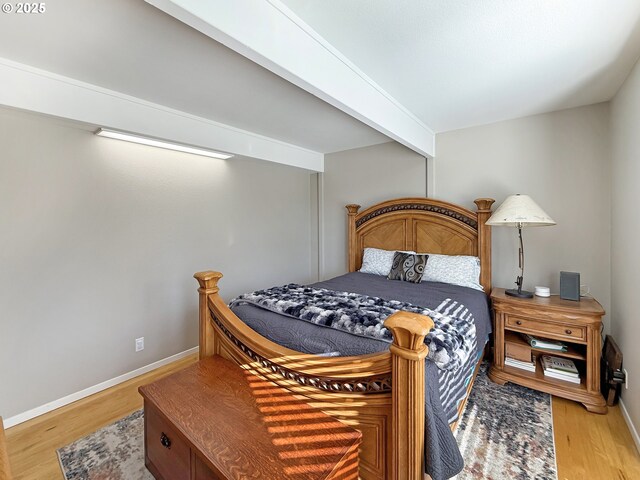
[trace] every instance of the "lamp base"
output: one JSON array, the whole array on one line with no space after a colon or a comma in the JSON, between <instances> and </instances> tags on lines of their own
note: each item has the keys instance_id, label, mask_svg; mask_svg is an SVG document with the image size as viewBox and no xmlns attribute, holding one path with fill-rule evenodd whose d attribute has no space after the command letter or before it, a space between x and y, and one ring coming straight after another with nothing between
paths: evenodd
<instances>
[{"instance_id":1,"label":"lamp base","mask_svg":"<svg viewBox=\"0 0 640 480\"><path fill-rule=\"evenodd\" d=\"M507 289L504 294L511 296L521 298L533 298L533 293L528 291L515 289Z\"/></svg>"}]
</instances>

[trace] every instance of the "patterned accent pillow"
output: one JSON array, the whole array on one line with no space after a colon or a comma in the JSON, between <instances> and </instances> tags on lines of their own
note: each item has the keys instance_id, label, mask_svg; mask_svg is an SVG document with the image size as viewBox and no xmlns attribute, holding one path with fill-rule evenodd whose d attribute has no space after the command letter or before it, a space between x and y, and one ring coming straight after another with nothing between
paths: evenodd
<instances>
[{"instance_id":1,"label":"patterned accent pillow","mask_svg":"<svg viewBox=\"0 0 640 480\"><path fill-rule=\"evenodd\" d=\"M375 274L376 275L388 276L392 267L395 251L392 251L368 247L364 249L362 265L359 271L363 273ZM405 252L408 253L416 253L414 252Z\"/></svg>"},{"instance_id":2,"label":"patterned accent pillow","mask_svg":"<svg viewBox=\"0 0 640 480\"><path fill-rule=\"evenodd\" d=\"M480 262L479 258L474 256L429 254L429 260L422 277L422 281L428 281L445 283L483 290L479 282L480 278Z\"/></svg>"},{"instance_id":3,"label":"patterned accent pillow","mask_svg":"<svg viewBox=\"0 0 640 480\"><path fill-rule=\"evenodd\" d=\"M395 253L391 270L387 278L391 280L398 280L407 281L415 283L420 283L427 263L428 255L424 254L405 253L401 252L395 252Z\"/></svg>"}]
</instances>

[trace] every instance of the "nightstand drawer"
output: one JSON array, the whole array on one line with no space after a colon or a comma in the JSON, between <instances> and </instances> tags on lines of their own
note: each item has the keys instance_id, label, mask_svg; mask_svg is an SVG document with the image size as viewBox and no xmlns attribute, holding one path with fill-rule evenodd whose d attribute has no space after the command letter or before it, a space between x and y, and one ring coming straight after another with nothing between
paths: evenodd
<instances>
[{"instance_id":1,"label":"nightstand drawer","mask_svg":"<svg viewBox=\"0 0 640 480\"><path fill-rule=\"evenodd\" d=\"M567 326L559 324L546 323L541 321L514 316L509 316L506 320L506 328L511 328L531 333L534 335L543 335L548 334L557 337L582 341L586 340L586 331L585 327L573 326Z\"/></svg>"}]
</instances>

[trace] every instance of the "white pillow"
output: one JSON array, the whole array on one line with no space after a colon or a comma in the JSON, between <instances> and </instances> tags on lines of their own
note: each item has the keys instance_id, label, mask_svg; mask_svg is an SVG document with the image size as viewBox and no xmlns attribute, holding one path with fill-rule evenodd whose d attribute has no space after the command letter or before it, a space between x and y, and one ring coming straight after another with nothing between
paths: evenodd
<instances>
[{"instance_id":1,"label":"white pillow","mask_svg":"<svg viewBox=\"0 0 640 480\"><path fill-rule=\"evenodd\" d=\"M428 253L428 260L423 274L422 281L427 281L440 282L483 290L483 288L480 284L480 258L473 256L465 256L461 255L455 256Z\"/></svg>"},{"instance_id":2,"label":"white pillow","mask_svg":"<svg viewBox=\"0 0 640 480\"><path fill-rule=\"evenodd\" d=\"M391 251L368 247L364 249L362 265L359 271L362 273L366 273L385 276L388 276L392 268L393 260L396 250ZM416 252L403 252L406 253L410 253L414 254Z\"/></svg>"}]
</instances>

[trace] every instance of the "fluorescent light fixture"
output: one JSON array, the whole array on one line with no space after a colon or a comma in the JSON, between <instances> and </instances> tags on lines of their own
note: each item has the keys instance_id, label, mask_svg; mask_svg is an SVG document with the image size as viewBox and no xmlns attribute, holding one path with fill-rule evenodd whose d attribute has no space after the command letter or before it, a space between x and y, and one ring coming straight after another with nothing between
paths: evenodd
<instances>
[{"instance_id":1,"label":"fluorescent light fixture","mask_svg":"<svg viewBox=\"0 0 640 480\"><path fill-rule=\"evenodd\" d=\"M165 141L157 139L104 128L99 128L95 133L99 136L120 140L146 145L161 148L183 152L198 155L221 159L227 159L233 157L233 155L196 147L175 143Z\"/></svg>"}]
</instances>

